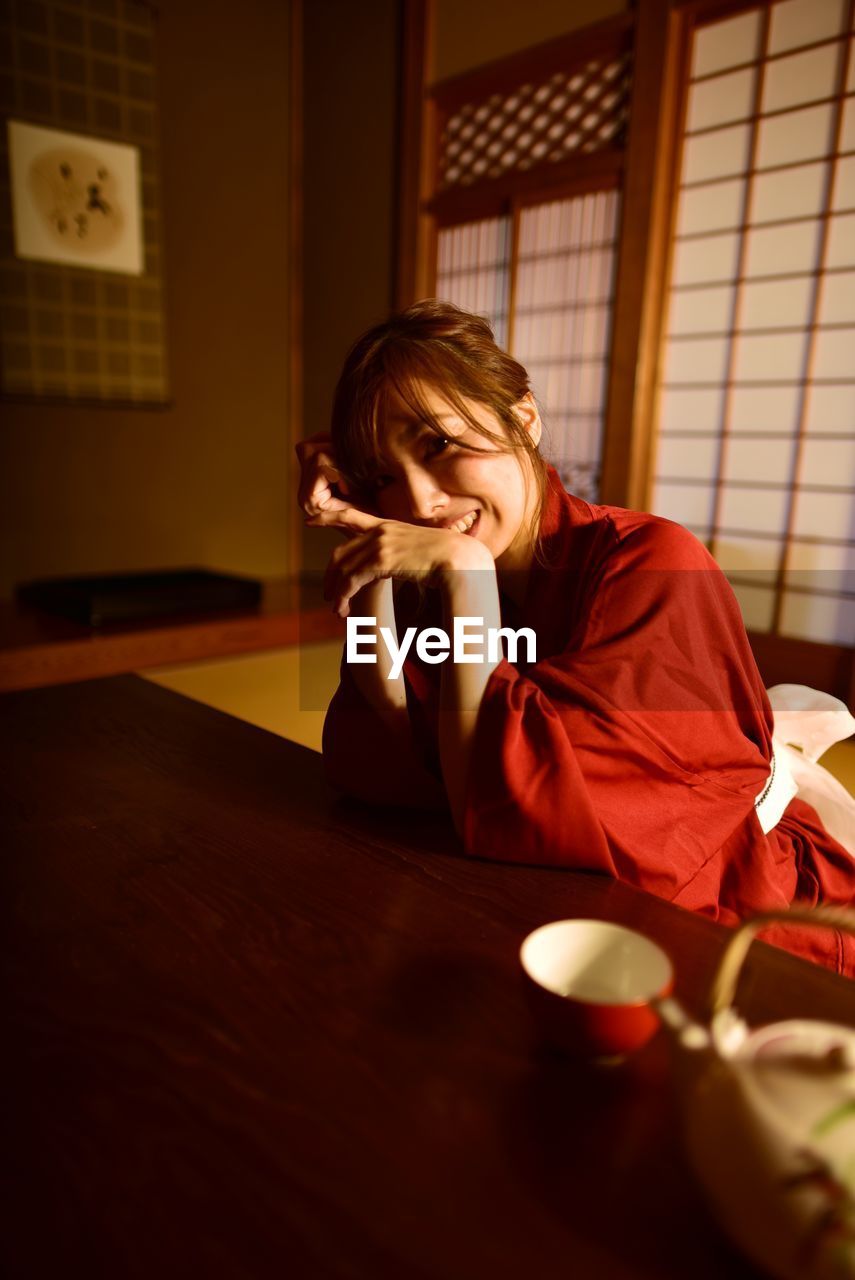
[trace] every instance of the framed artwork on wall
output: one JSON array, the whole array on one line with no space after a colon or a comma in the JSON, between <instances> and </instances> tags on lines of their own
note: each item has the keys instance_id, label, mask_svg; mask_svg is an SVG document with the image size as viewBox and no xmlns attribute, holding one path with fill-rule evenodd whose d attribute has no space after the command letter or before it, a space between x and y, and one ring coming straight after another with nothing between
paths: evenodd
<instances>
[{"instance_id":1,"label":"framed artwork on wall","mask_svg":"<svg viewBox=\"0 0 855 1280\"><path fill-rule=\"evenodd\" d=\"M145 268L140 209L139 150L133 146L10 120L8 131L15 253L18 257L139 276Z\"/></svg>"},{"instance_id":2,"label":"framed artwork on wall","mask_svg":"<svg viewBox=\"0 0 855 1280\"><path fill-rule=\"evenodd\" d=\"M170 403L161 192L155 9L150 0L42 0L37 4L0 6L0 103L9 126L0 131L0 398L41 404L160 408Z\"/></svg>"}]
</instances>

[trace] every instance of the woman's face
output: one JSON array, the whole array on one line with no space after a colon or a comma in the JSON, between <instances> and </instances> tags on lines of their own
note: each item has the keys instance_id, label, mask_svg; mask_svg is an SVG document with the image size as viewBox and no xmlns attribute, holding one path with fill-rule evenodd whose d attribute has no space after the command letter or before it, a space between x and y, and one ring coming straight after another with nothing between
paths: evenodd
<instances>
[{"instance_id":1,"label":"woman's face","mask_svg":"<svg viewBox=\"0 0 855 1280\"><path fill-rule=\"evenodd\" d=\"M484 543L501 569L527 568L532 556L531 522L538 500L538 489L529 459L518 452L505 452L477 432L433 389L424 384L418 388L426 406L442 424L445 435L440 437L397 396L390 397L388 415L381 434L382 462L375 489L376 508L382 517L425 526L452 528ZM540 435L540 419L533 399L529 394L516 409L536 444ZM507 432L485 405L466 399L467 408L488 429L504 436Z\"/></svg>"}]
</instances>

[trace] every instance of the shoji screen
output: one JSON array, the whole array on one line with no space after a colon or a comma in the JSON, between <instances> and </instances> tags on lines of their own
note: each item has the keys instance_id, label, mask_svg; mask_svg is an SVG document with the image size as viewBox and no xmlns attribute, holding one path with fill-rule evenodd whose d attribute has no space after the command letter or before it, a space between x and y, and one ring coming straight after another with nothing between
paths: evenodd
<instances>
[{"instance_id":1,"label":"shoji screen","mask_svg":"<svg viewBox=\"0 0 855 1280\"><path fill-rule=\"evenodd\" d=\"M568 489L595 502L599 491L605 389L614 280L618 194L614 191L589 194L525 209L520 214L512 352L527 368L545 420L544 447Z\"/></svg>"},{"instance_id":2,"label":"shoji screen","mask_svg":"<svg viewBox=\"0 0 855 1280\"><path fill-rule=\"evenodd\" d=\"M610 338L619 197L624 171L635 27L633 14L626 12L431 86L429 178L420 189L420 208L432 233L422 236L423 280L438 296L490 317L498 341L527 366L545 418L545 441L567 487L596 498L600 481L607 353Z\"/></svg>"},{"instance_id":3,"label":"shoji screen","mask_svg":"<svg viewBox=\"0 0 855 1280\"><path fill-rule=\"evenodd\" d=\"M439 231L437 295L490 318L498 341L526 366L545 419L544 447L568 488L593 501L598 496L605 390L616 248L618 193L607 191L556 200L519 209L516 238L511 218L489 219Z\"/></svg>"},{"instance_id":4,"label":"shoji screen","mask_svg":"<svg viewBox=\"0 0 855 1280\"><path fill-rule=\"evenodd\" d=\"M438 231L436 296L470 311L487 315L491 322L497 342L506 347L508 338L508 302L510 259L510 217L495 217Z\"/></svg>"},{"instance_id":5,"label":"shoji screen","mask_svg":"<svg viewBox=\"0 0 855 1280\"><path fill-rule=\"evenodd\" d=\"M855 65L851 0L784 0L700 27L694 32L664 352L661 373L653 510L686 524L705 540L731 577L751 629L849 645L855 637Z\"/></svg>"}]
</instances>

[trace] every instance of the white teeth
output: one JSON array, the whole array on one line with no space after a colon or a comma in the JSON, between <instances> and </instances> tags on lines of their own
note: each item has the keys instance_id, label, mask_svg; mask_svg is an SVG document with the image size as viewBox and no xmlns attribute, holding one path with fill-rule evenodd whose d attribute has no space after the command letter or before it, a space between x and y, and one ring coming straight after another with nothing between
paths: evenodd
<instances>
[{"instance_id":1,"label":"white teeth","mask_svg":"<svg viewBox=\"0 0 855 1280\"><path fill-rule=\"evenodd\" d=\"M460 533L465 533L473 526L477 518L478 512L473 512L451 526L452 531L456 531Z\"/></svg>"}]
</instances>

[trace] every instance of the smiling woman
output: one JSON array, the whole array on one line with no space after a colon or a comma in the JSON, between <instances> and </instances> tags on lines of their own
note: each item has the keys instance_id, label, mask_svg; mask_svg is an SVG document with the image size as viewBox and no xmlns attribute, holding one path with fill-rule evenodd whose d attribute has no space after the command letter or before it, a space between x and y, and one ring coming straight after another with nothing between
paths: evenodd
<instances>
[{"instance_id":1,"label":"smiling woman","mask_svg":"<svg viewBox=\"0 0 855 1280\"><path fill-rule=\"evenodd\" d=\"M796 792L773 741L774 721L731 589L705 548L679 526L655 516L585 503L567 493L538 451L542 423L524 368L496 345L485 319L428 299L369 331L350 350L337 388L330 436L317 436L297 447L303 469L299 497L310 525L337 528L345 536L327 567L326 593L341 616L357 615L375 641L377 662L343 662L340 686L327 715L323 751L331 781L347 793L375 803L449 807L467 853L606 873L726 923L795 902L850 902L855 892L855 861ZM399 640L425 630L448 635L472 618L486 634L527 627L536 638L537 659L488 647L483 661L442 661ZM854 940L786 929L780 943L855 976Z\"/></svg>"}]
</instances>

